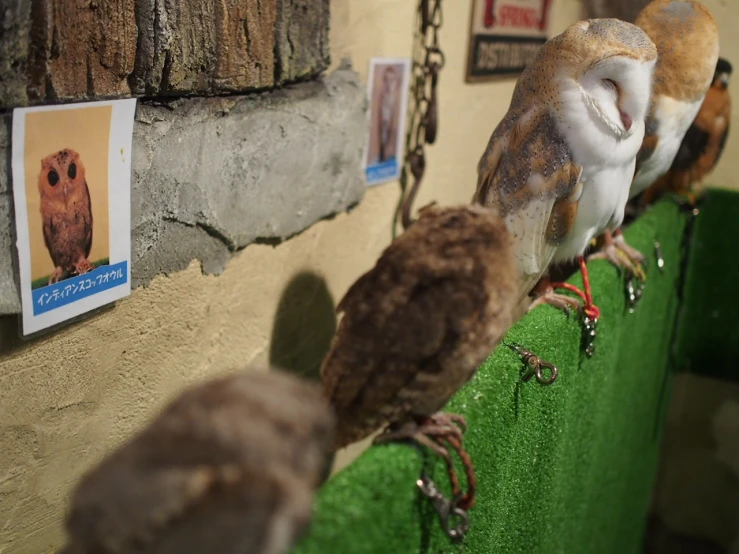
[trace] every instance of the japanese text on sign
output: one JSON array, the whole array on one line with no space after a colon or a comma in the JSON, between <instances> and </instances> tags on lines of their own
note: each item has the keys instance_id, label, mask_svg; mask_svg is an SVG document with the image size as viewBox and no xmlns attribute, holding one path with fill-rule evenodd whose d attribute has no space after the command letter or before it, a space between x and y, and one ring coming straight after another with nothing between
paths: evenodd
<instances>
[{"instance_id":1,"label":"japanese text on sign","mask_svg":"<svg viewBox=\"0 0 739 554\"><path fill-rule=\"evenodd\" d=\"M35 316L71 303L83 298L126 283L128 275L127 260L118 264L107 266L102 266L88 273L67 279L61 282L33 291L33 309Z\"/></svg>"}]
</instances>

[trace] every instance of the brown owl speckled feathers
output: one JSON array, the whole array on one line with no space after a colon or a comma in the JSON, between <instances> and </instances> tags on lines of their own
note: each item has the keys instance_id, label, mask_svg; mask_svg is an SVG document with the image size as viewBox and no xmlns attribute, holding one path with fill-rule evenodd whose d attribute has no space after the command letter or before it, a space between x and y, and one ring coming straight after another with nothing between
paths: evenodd
<instances>
[{"instance_id":1,"label":"brown owl speckled feathers","mask_svg":"<svg viewBox=\"0 0 739 554\"><path fill-rule=\"evenodd\" d=\"M55 268L49 280L49 284L57 282L67 273L83 274L94 269L88 259L91 250L93 231L93 223L90 194L86 180L85 169L78 153L70 149L65 149L44 158L41 163L41 171L38 178L38 188L40 196L40 210L42 219L44 240Z\"/></svg>"},{"instance_id":2,"label":"brown owl speckled feathers","mask_svg":"<svg viewBox=\"0 0 739 554\"><path fill-rule=\"evenodd\" d=\"M669 191L688 198L691 204L702 194L705 186L704 180L717 165L724 150L728 136L731 118L731 98L728 88L729 80L733 69L731 63L723 58L719 58L712 84L695 119L686 133L669 171L644 192L639 200L640 206L644 207L654 202L663 194Z\"/></svg>"},{"instance_id":3,"label":"brown owl speckled feathers","mask_svg":"<svg viewBox=\"0 0 739 554\"><path fill-rule=\"evenodd\" d=\"M70 541L62 554L242 554L282 554L306 528L310 519L314 491L328 472L333 443L333 415L318 387L303 382L296 377L275 371L253 371L217 379L185 391L137 436L110 455L82 479L73 494L67 526Z\"/></svg>"},{"instance_id":4,"label":"brown owl speckled feathers","mask_svg":"<svg viewBox=\"0 0 739 554\"><path fill-rule=\"evenodd\" d=\"M324 388L337 413L336 447L340 448L366 437L385 425L427 418L441 409L455 392L473 376L477 368L494 349L512 322L512 311L516 303L517 275L511 240L503 222L493 210L477 206L442 208L432 205L421 209L418 220L386 249L374 267L352 286L338 306L343 316L321 371Z\"/></svg>"}]
</instances>

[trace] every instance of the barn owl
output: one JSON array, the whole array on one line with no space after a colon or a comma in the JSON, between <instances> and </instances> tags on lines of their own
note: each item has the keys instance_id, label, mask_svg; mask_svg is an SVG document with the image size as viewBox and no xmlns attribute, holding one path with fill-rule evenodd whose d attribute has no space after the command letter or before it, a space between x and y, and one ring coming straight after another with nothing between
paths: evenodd
<instances>
[{"instance_id":1,"label":"barn owl","mask_svg":"<svg viewBox=\"0 0 739 554\"><path fill-rule=\"evenodd\" d=\"M321 377L325 392L337 414L336 447L340 448L369 436L378 429L386 428L377 441L412 438L448 459L448 454L440 441L456 438L461 443L460 416L439 412L455 392L467 382L499 342L511 324L518 278L510 236L496 211L479 206L441 207L430 205L419 211L420 217L384 251L374 267L355 282L336 308L343 316L321 369Z\"/></svg>"},{"instance_id":2,"label":"barn owl","mask_svg":"<svg viewBox=\"0 0 739 554\"><path fill-rule=\"evenodd\" d=\"M657 47L658 59L655 69L650 110L646 120L646 132L639 152L629 198L634 199L668 171L679 149L686 132L696 117L712 81L719 56L719 38L717 25L711 13L699 2L692 0L654 0L641 11L634 23L644 30ZM588 259L604 258L617 266L642 273L640 266L645 256L626 243L620 229L606 231L603 236L604 247Z\"/></svg>"},{"instance_id":3,"label":"barn owl","mask_svg":"<svg viewBox=\"0 0 739 554\"><path fill-rule=\"evenodd\" d=\"M334 416L319 387L277 370L264 371L259 368L215 378L185 390L159 413L145 428L87 472L74 489L66 522L68 541L61 554L239 554L283 554L306 529L310 520L314 491L329 473L333 442Z\"/></svg>"},{"instance_id":4,"label":"barn owl","mask_svg":"<svg viewBox=\"0 0 739 554\"><path fill-rule=\"evenodd\" d=\"M585 305L583 311L587 317L597 321L599 310L593 303L583 255L592 238L605 229L615 229L621 224L635 163L635 156L643 140L654 66L657 54L655 46L645 33L635 25L614 19L597 19L578 22L543 45L534 61L522 74L516 86L508 112L493 133L478 166L478 183L473 202L498 208L515 240L517 260L521 276L519 301L524 303L537 282L544 285L542 292L529 309L543 302L565 309L581 306L574 298L554 293L545 276L551 264L577 259L583 272Z\"/></svg>"},{"instance_id":5,"label":"barn owl","mask_svg":"<svg viewBox=\"0 0 739 554\"><path fill-rule=\"evenodd\" d=\"M38 179L38 187L44 240L55 268L49 279L49 284L57 282L67 273L84 274L94 269L88 258L90 254L93 235L93 221L90 196L83 163L77 151L65 149L48 156L41 161L41 169Z\"/></svg>"},{"instance_id":6,"label":"barn owl","mask_svg":"<svg viewBox=\"0 0 739 554\"><path fill-rule=\"evenodd\" d=\"M642 208L652 203L663 193L670 192L685 197L690 205L696 204L696 196L701 194L704 188L703 180L715 167L723 153L728 136L731 116L731 98L728 87L732 71L732 64L724 58L719 58L711 86L708 91L698 114L686 133L668 172L645 191L639 199Z\"/></svg>"}]
</instances>

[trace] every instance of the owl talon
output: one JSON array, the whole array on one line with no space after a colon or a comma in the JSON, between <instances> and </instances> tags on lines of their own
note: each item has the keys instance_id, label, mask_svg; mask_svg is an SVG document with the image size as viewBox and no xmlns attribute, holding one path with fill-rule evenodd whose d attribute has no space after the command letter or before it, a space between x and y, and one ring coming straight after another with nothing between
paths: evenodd
<instances>
[{"instance_id":1,"label":"owl talon","mask_svg":"<svg viewBox=\"0 0 739 554\"><path fill-rule=\"evenodd\" d=\"M444 459L448 459L448 451L434 440L452 436L461 442L467 425L465 420L461 415L439 412L420 422L410 422L396 429L389 428L378 436L374 441L378 443L411 439L429 448Z\"/></svg>"},{"instance_id":2,"label":"owl talon","mask_svg":"<svg viewBox=\"0 0 739 554\"><path fill-rule=\"evenodd\" d=\"M582 304L576 299L563 294L554 292L553 288L551 288L537 297L530 305L528 309L528 312L543 304L548 304L565 312L568 318L571 316L572 311L579 312L582 310Z\"/></svg>"},{"instance_id":3,"label":"owl talon","mask_svg":"<svg viewBox=\"0 0 739 554\"><path fill-rule=\"evenodd\" d=\"M455 430L453 434L461 441L466 430L467 426L465 418L458 414L442 412L437 412L429 418L429 422L435 425L446 428Z\"/></svg>"},{"instance_id":4,"label":"owl talon","mask_svg":"<svg viewBox=\"0 0 739 554\"><path fill-rule=\"evenodd\" d=\"M56 267L55 270L50 276L48 283L50 285L58 282L62 279L63 275L63 271L61 267Z\"/></svg>"},{"instance_id":5,"label":"owl talon","mask_svg":"<svg viewBox=\"0 0 739 554\"><path fill-rule=\"evenodd\" d=\"M95 269L93 265L86 259L79 261L75 266L75 270L78 276L89 272Z\"/></svg>"},{"instance_id":6,"label":"owl talon","mask_svg":"<svg viewBox=\"0 0 739 554\"><path fill-rule=\"evenodd\" d=\"M622 240L620 245L615 238L612 243L605 246L599 251L591 255L586 259L589 261L601 259L607 261L616 267L620 276L624 273L636 275L642 281L646 280L646 274L643 267L644 256L639 252L631 247Z\"/></svg>"},{"instance_id":7,"label":"owl talon","mask_svg":"<svg viewBox=\"0 0 739 554\"><path fill-rule=\"evenodd\" d=\"M444 460L447 468L454 495L460 497L458 506L466 510L472 507L474 503L474 493L476 485L476 479L471 460L462 446L463 438L463 431L466 427L466 421L462 416L443 412L438 412L419 422L409 422L398 428L388 428L374 439L373 444L379 444L388 442L410 440L429 449ZM468 485L468 492L461 497L459 481L449 450L444 441L448 443L460 457L466 470Z\"/></svg>"}]
</instances>

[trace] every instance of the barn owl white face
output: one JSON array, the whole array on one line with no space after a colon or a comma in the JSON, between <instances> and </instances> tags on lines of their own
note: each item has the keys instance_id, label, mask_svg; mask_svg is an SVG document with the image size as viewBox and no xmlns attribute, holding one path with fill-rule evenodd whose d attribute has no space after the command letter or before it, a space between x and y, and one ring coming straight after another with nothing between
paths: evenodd
<instances>
[{"instance_id":1,"label":"barn owl white face","mask_svg":"<svg viewBox=\"0 0 739 554\"><path fill-rule=\"evenodd\" d=\"M644 61L615 55L600 62L584 74L580 81L583 99L593 119L602 122L608 130L617 138L626 138L639 131L640 123L645 119L650 103L653 72L656 60Z\"/></svg>"},{"instance_id":2,"label":"barn owl white face","mask_svg":"<svg viewBox=\"0 0 739 554\"><path fill-rule=\"evenodd\" d=\"M561 75L559 80L561 97L564 108L561 112L560 128L568 140L576 159L606 165L633 164L645 134L645 120L650 106L654 69L656 60L616 55L604 58L585 71L578 77L566 73Z\"/></svg>"}]
</instances>

